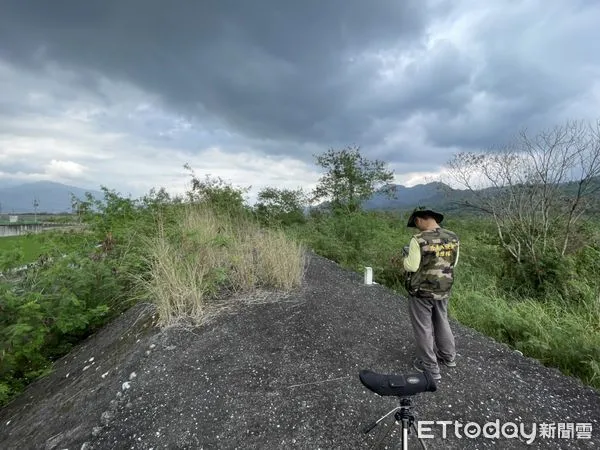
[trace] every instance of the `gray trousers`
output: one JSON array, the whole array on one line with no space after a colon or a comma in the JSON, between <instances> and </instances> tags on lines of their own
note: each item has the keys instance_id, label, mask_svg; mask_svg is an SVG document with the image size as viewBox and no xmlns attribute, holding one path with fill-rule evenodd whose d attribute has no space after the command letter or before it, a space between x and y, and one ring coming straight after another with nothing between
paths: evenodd
<instances>
[{"instance_id":1,"label":"gray trousers","mask_svg":"<svg viewBox=\"0 0 600 450\"><path fill-rule=\"evenodd\" d=\"M437 361L437 357L447 361L451 361L455 359L456 354L454 337L449 324L447 315L448 305L448 299L444 300L425 299L416 297L408 297L409 311L416 344L417 357L423 362L423 366L431 372L435 374L440 372Z\"/></svg>"}]
</instances>

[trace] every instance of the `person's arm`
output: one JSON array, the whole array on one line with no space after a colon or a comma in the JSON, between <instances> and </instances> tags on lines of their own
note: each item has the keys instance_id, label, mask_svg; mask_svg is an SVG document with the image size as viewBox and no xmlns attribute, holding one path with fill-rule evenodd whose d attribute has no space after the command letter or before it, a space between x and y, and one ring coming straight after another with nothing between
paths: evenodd
<instances>
[{"instance_id":1,"label":"person's arm","mask_svg":"<svg viewBox=\"0 0 600 450\"><path fill-rule=\"evenodd\" d=\"M456 257L455 261L454 266L455 268L458 262L460 251L460 245L461 244L457 245L456 252Z\"/></svg>"},{"instance_id":2,"label":"person's arm","mask_svg":"<svg viewBox=\"0 0 600 450\"><path fill-rule=\"evenodd\" d=\"M421 254L420 247L418 241L413 237L410 242L408 255L403 261L403 265L405 270L409 272L417 272L419 268L421 260Z\"/></svg>"}]
</instances>

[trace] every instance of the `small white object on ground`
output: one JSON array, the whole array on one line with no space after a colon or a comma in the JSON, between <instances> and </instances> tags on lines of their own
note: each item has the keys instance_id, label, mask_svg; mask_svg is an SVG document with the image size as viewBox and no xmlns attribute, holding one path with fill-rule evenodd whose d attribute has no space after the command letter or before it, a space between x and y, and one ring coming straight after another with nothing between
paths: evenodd
<instances>
[{"instance_id":1,"label":"small white object on ground","mask_svg":"<svg viewBox=\"0 0 600 450\"><path fill-rule=\"evenodd\" d=\"M365 285L369 285L373 284L373 272L371 267L365 267L364 279L364 283Z\"/></svg>"},{"instance_id":2,"label":"small white object on ground","mask_svg":"<svg viewBox=\"0 0 600 450\"><path fill-rule=\"evenodd\" d=\"M130 388L131 385L130 382L124 382L122 385L122 390L126 390Z\"/></svg>"}]
</instances>

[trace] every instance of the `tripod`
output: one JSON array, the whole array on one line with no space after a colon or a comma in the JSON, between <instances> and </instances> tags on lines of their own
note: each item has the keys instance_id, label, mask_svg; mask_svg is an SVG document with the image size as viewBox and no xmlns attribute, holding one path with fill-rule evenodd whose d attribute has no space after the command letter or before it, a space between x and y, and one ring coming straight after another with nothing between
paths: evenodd
<instances>
[{"instance_id":1,"label":"tripod","mask_svg":"<svg viewBox=\"0 0 600 450\"><path fill-rule=\"evenodd\" d=\"M402 450L408 450L408 436L412 427L412 429L418 437L417 429L414 423L415 417L411 411L412 405L410 397L400 397L400 406L393 409L380 418L375 422L364 428L363 432L367 434L374 428L384 419L393 413L396 423L400 423L402 430ZM418 438L423 450L428 450L423 439L423 438Z\"/></svg>"},{"instance_id":2,"label":"tripod","mask_svg":"<svg viewBox=\"0 0 600 450\"><path fill-rule=\"evenodd\" d=\"M400 398L400 406L393 409L373 423L363 429L363 433L367 434L374 428L384 419L393 413L396 421L400 423L402 427L402 450L408 450L408 435L412 427L418 437L418 432L414 422L415 418L411 411L412 405L410 397L419 393L428 391L433 392L438 389L430 373L426 371L405 376L401 374L382 374L367 370L361 370L359 374L361 383L370 390L381 396L395 396ZM422 438L419 438L421 445L424 450L427 448Z\"/></svg>"}]
</instances>

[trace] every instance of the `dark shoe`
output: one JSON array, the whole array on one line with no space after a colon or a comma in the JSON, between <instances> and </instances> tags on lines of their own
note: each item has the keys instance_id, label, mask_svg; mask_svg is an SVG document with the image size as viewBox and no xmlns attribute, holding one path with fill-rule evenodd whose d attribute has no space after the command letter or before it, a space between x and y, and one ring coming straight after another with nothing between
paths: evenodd
<instances>
[{"instance_id":1,"label":"dark shoe","mask_svg":"<svg viewBox=\"0 0 600 450\"><path fill-rule=\"evenodd\" d=\"M456 367L456 361L455 359L451 360L446 360L441 357L438 354L437 359L438 363L444 364L445 366L453 368L454 367Z\"/></svg>"},{"instance_id":2,"label":"dark shoe","mask_svg":"<svg viewBox=\"0 0 600 450\"><path fill-rule=\"evenodd\" d=\"M429 369L425 369L421 360L417 358L416 360L415 358L413 365L414 369L415 369L420 372L423 372ZM441 375L438 371L438 373L434 373L430 371L429 371L431 374L433 379L437 381L441 379Z\"/></svg>"},{"instance_id":3,"label":"dark shoe","mask_svg":"<svg viewBox=\"0 0 600 450\"><path fill-rule=\"evenodd\" d=\"M439 359L438 361L447 366L448 367L456 367L456 362L455 360L449 361Z\"/></svg>"}]
</instances>

